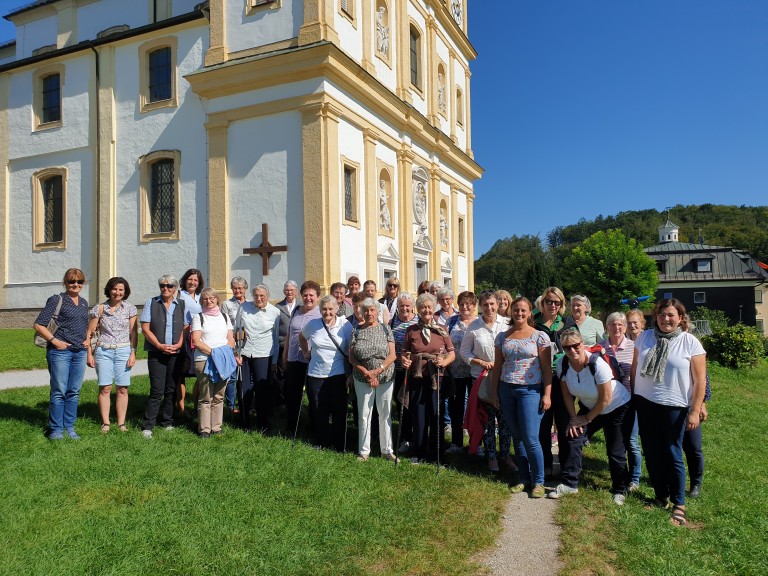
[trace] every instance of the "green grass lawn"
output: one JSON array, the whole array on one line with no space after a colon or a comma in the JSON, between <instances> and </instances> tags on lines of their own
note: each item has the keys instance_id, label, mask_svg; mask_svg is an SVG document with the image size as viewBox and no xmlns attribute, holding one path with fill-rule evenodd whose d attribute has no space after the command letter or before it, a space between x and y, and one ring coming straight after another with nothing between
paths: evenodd
<instances>
[{"instance_id":1,"label":"green grass lawn","mask_svg":"<svg viewBox=\"0 0 768 576\"><path fill-rule=\"evenodd\" d=\"M47 369L45 354L45 349L35 346L33 342L34 334L34 329L1 329L0 334L0 372L15 370ZM146 358L146 354L143 350L143 336L140 332L137 353L137 358Z\"/></svg>"},{"instance_id":2,"label":"green grass lawn","mask_svg":"<svg viewBox=\"0 0 768 576\"><path fill-rule=\"evenodd\" d=\"M289 440L226 429L224 435L201 441L190 427L172 431L156 430L153 440L143 439L138 428L148 389L147 377L135 377L131 386L128 433L100 434L96 406L96 385L90 381L83 386L77 429L84 439L49 442L42 434L47 421L48 388L0 391L0 519L0 574L92 574L235 575L476 574L479 569L471 556L494 542L508 489L506 484L479 473L481 466L463 473L445 469L436 476L434 466L402 464L396 468L378 457L360 464L354 456L314 450L299 441L293 448Z\"/></svg>"},{"instance_id":3,"label":"green grass lawn","mask_svg":"<svg viewBox=\"0 0 768 576\"><path fill-rule=\"evenodd\" d=\"M758 368L733 371L709 365L714 397L708 405L710 418L704 425L703 435L705 466L702 498L687 501L689 527L681 528L670 525L668 511L644 509L642 497L651 498L654 492L643 476L640 496L630 495L625 506L620 508L612 505L608 491L610 484L603 441L594 442L585 451L584 481L578 495L562 499L556 518L563 526L561 557L565 564L562 574L703 575L768 575L768 456L764 436L768 403L768 364L764 360Z\"/></svg>"}]
</instances>

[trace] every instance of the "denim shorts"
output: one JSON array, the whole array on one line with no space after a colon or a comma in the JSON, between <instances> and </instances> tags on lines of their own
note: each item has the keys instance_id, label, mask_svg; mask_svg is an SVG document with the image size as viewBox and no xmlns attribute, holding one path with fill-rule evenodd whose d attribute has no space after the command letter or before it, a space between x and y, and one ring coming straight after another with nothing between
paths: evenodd
<instances>
[{"instance_id":1,"label":"denim shorts","mask_svg":"<svg viewBox=\"0 0 768 576\"><path fill-rule=\"evenodd\" d=\"M99 386L111 386L113 383L121 387L126 387L130 385L130 368L127 368L127 362L130 357L131 350L130 346L108 349L98 346L95 351L94 355Z\"/></svg>"}]
</instances>

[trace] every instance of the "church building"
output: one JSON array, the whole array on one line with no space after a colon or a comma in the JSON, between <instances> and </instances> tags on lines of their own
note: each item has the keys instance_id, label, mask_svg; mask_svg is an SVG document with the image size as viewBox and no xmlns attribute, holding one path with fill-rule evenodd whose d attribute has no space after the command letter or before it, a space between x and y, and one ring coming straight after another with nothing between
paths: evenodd
<instances>
[{"instance_id":1,"label":"church building","mask_svg":"<svg viewBox=\"0 0 768 576\"><path fill-rule=\"evenodd\" d=\"M316 279L324 289L353 275L382 284L393 275L411 292L423 280L441 280L457 291L473 288L473 182L483 174L472 153L469 62L477 56L467 37L466 0L181 0L37 0L4 15L16 28L16 39L0 44L0 179L0 311L38 308L57 290L67 267L80 267L88 277L88 300L97 301L108 278L121 275L130 282L136 304L157 293L157 279L168 272L180 277L187 268L200 268L208 285L228 293L230 277L243 276L251 286L264 282L277 299L286 280Z\"/></svg>"}]
</instances>

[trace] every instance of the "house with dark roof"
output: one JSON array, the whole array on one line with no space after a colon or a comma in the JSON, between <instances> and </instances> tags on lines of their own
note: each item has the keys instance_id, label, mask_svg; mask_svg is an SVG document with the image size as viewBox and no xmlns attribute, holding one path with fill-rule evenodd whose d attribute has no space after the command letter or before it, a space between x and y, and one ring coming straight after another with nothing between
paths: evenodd
<instances>
[{"instance_id":1,"label":"house with dark roof","mask_svg":"<svg viewBox=\"0 0 768 576\"><path fill-rule=\"evenodd\" d=\"M764 318L758 318L757 305L763 302L765 293L768 288L768 273L757 261L744 251L729 247L706 245L700 237L698 243L679 242L679 227L668 219L659 229L659 244L645 248L645 252L656 262L659 274L659 283L655 299L674 297L683 302L689 311L701 306L723 311L732 323L741 322L750 326L756 326L763 334L765 330Z\"/></svg>"}]
</instances>

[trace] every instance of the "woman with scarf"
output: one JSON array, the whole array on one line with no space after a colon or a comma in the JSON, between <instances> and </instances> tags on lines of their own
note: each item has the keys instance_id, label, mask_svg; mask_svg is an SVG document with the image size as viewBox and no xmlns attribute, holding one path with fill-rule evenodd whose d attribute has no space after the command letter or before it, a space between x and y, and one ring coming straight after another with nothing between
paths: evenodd
<instances>
[{"instance_id":1,"label":"woman with scarf","mask_svg":"<svg viewBox=\"0 0 768 576\"><path fill-rule=\"evenodd\" d=\"M454 361L455 355L453 345L447 331L434 323L434 315L437 304L436 298L428 292L417 297L416 304L418 322L407 329L405 336L402 361L403 368L409 371L408 378L408 408L411 415L413 455L410 462L417 463L425 459L435 459L443 448L437 443L442 441L442 429L439 416L439 407L441 403L440 384L444 369Z\"/></svg>"},{"instance_id":2,"label":"woman with scarf","mask_svg":"<svg viewBox=\"0 0 768 576\"><path fill-rule=\"evenodd\" d=\"M403 387L406 382L405 378L406 372L401 363L406 331L411 326L418 322L414 297L409 292L403 292L398 296L397 311L390 323L392 330L396 354L394 394L397 413L400 417L399 428L400 443L396 450L398 454L406 452L410 449L411 427L409 411L403 406L405 394Z\"/></svg>"},{"instance_id":3,"label":"woman with scarf","mask_svg":"<svg viewBox=\"0 0 768 576\"><path fill-rule=\"evenodd\" d=\"M201 438L208 438L213 434L220 433L223 420L224 396L228 379L236 368L233 350L234 344L233 327L227 315L221 311L218 293L214 288L205 288L200 295L202 311L192 316L191 332L195 355L195 370L197 377L196 386L199 392L198 409L199 424L198 429Z\"/></svg>"},{"instance_id":4,"label":"woman with scarf","mask_svg":"<svg viewBox=\"0 0 768 576\"><path fill-rule=\"evenodd\" d=\"M653 310L654 328L643 332L636 341L631 376L634 403L637 411L640 435L650 480L654 488L656 505L665 508L672 502L671 523L681 527L687 523L685 503L686 474L682 448L684 431L696 429L705 416L702 410L706 387L706 362L705 351L696 337L686 331L685 307L678 299L661 299Z\"/></svg>"}]
</instances>

